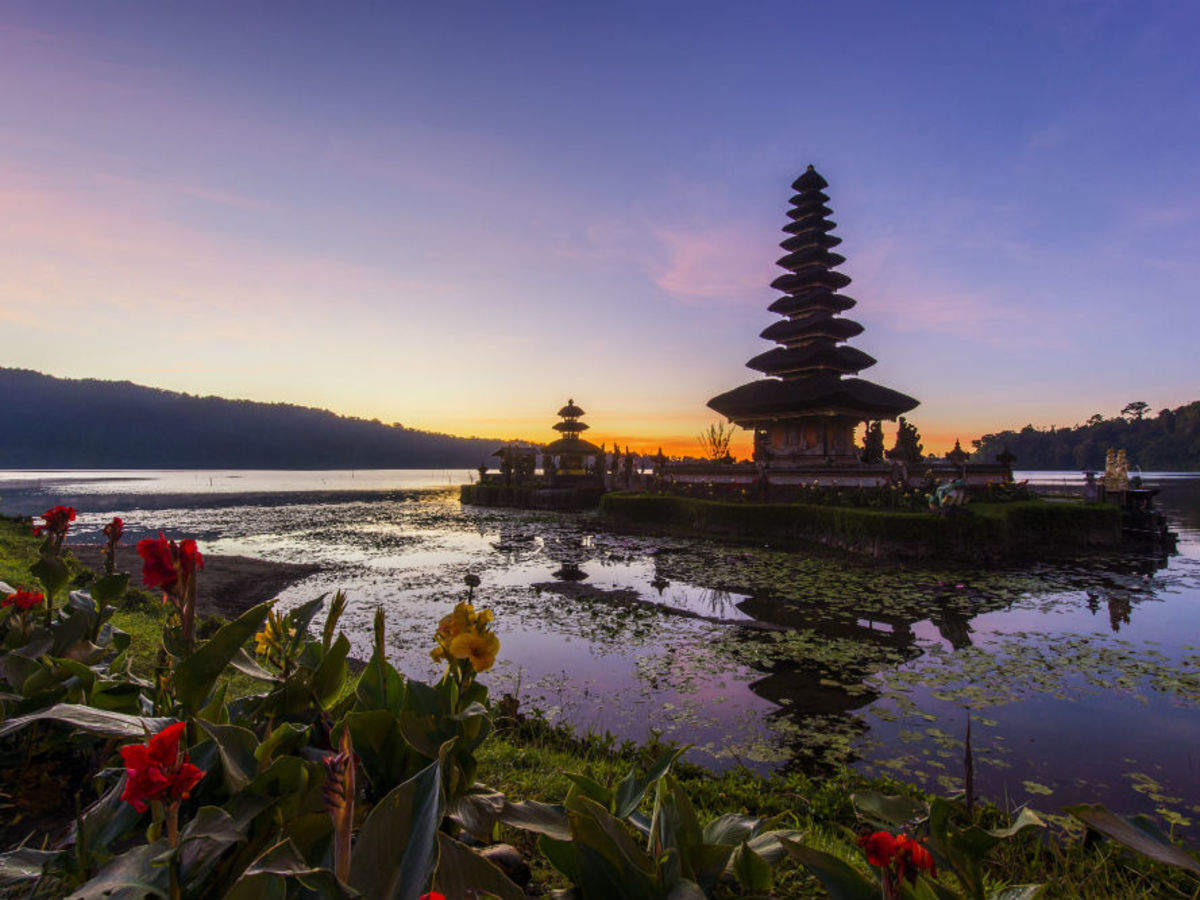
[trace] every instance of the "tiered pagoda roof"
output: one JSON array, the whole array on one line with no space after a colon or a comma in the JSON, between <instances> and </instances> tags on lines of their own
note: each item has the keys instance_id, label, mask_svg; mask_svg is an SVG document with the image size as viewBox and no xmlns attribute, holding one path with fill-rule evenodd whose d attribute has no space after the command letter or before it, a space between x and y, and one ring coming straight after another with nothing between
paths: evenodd
<instances>
[{"instance_id":1,"label":"tiered pagoda roof","mask_svg":"<svg viewBox=\"0 0 1200 900\"><path fill-rule=\"evenodd\" d=\"M856 300L838 292L852 281L836 269L846 258L831 250L842 241L831 233L836 226L824 190L829 184L810 166L793 184L794 191L781 247L786 253L776 263L787 271L770 285L784 293L768 309L785 317L764 328L761 336L780 345L752 358L746 365L768 376L712 398L707 406L747 428L765 420L813 415L841 415L863 420L895 417L916 407L919 401L893 390L853 376L876 363L874 357L842 343L862 333L862 325L839 315L856 305Z\"/></svg>"},{"instance_id":2,"label":"tiered pagoda roof","mask_svg":"<svg viewBox=\"0 0 1200 900\"><path fill-rule=\"evenodd\" d=\"M590 427L580 419L586 412L575 404L573 399L569 399L566 405L559 410L557 414L561 419L551 427L561 433L562 437L546 446L543 452L553 454L572 454L593 455L601 452L599 447L580 438L580 433Z\"/></svg>"}]
</instances>

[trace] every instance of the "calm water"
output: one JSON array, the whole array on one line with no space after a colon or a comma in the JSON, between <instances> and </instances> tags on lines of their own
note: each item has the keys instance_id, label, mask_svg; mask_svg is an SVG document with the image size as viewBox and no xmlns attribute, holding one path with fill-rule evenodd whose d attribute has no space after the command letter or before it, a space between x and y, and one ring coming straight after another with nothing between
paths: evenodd
<instances>
[{"instance_id":1,"label":"calm water","mask_svg":"<svg viewBox=\"0 0 1200 900\"><path fill-rule=\"evenodd\" d=\"M1180 535L1179 552L1167 560L1134 555L1006 571L923 570L849 563L839 558L605 533L591 516L462 508L451 485L469 480L471 472L0 472L0 512L38 512L54 501L79 507L78 541L98 541L97 528L114 512L125 517L130 541L158 531L198 537L205 551L320 563L323 570L282 594L282 604L295 604L338 586L347 590L353 603L343 623L361 656L369 652L371 618L380 603L389 615L389 641L398 665L415 676L435 674L427 655L433 625L459 595L462 575L470 570L483 578L478 597L496 611L503 662L489 676L495 691L516 691L526 704L582 728L643 740L653 731L696 745L689 758L718 767L742 763L757 769L849 763L951 790L961 787L962 733L971 714L979 787L994 798L1050 811L1070 802L1099 799L1125 811L1153 811L1191 832L1200 821L1200 715L1200 476L1146 475ZM1025 473L1038 482L1077 482L1075 473Z\"/></svg>"}]
</instances>

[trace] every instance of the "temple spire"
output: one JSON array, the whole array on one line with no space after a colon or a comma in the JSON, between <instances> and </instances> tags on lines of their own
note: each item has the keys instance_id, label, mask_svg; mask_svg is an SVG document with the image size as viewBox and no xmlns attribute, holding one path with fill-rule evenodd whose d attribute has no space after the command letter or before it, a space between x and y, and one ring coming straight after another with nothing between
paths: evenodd
<instances>
[{"instance_id":1,"label":"temple spire","mask_svg":"<svg viewBox=\"0 0 1200 900\"><path fill-rule=\"evenodd\" d=\"M838 269L847 259L832 249L842 241L831 233L835 230L827 182L811 164L794 182L781 247L785 252L776 262L785 271L770 284L784 294L770 305L769 311L783 316L763 330L760 336L779 345L752 358L746 365L768 377L710 399L709 406L744 427L763 427L789 420L809 419L822 430L819 420L827 420L837 452L830 451L831 440L820 438L808 448L836 456L845 455L846 429L854 421L894 418L919 404L911 397L853 376L876 363L873 357L845 342L863 333L863 325L840 315L856 305L856 300L840 292L852 279Z\"/></svg>"}]
</instances>

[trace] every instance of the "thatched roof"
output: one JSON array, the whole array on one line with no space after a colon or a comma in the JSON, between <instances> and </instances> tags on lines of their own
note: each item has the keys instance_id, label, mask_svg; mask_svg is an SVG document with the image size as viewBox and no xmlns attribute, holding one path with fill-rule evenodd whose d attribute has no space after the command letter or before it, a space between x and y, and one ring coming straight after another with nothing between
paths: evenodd
<instances>
[{"instance_id":1,"label":"thatched roof","mask_svg":"<svg viewBox=\"0 0 1200 900\"><path fill-rule=\"evenodd\" d=\"M799 192L814 191L818 191L822 190L828 186L828 182L816 171L814 167L810 164L802 175L793 182L792 188Z\"/></svg>"},{"instance_id":2,"label":"thatched roof","mask_svg":"<svg viewBox=\"0 0 1200 900\"><path fill-rule=\"evenodd\" d=\"M707 406L734 421L745 421L756 417L787 416L803 416L809 411L820 413L835 407L866 419L896 418L920 405L917 400L904 394L862 379L825 375L791 381L764 379L748 383L711 399Z\"/></svg>"},{"instance_id":3,"label":"thatched roof","mask_svg":"<svg viewBox=\"0 0 1200 900\"><path fill-rule=\"evenodd\" d=\"M846 258L838 253L834 253L823 247L814 244L805 247L782 257L776 261L776 265L793 272L797 272L807 266L814 265L833 268L845 262Z\"/></svg>"},{"instance_id":4,"label":"thatched roof","mask_svg":"<svg viewBox=\"0 0 1200 900\"><path fill-rule=\"evenodd\" d=\"M811 245L815 245L830 248L842 243L842 238L822 231L809 231L791 235L783 240L779 246L788 251L795 251Z\"/></svg>"},{"instance_id":5,"label":"thatched roof","mask_svg":"<svg viewBox=\"0 0 1200 900\"><path fill-rule=\"evenodd\" d=\"M811 314L795 319L777 321L762 331L759 335L766 339L783 343L801 338L809 334L828 336L840 341L847 340L862 333L864 329L862 325L852 320L841 318L834 318L831 312L825 309L815 309Z\"/></svg>"},{"instance_id":6,"label":"thatched roof","mask_svg":"<svg viewBox=\"0 0 1200 900\"><path fill-rule=\"evenodd\" d=\"M801 311L809 309L823 309L835 312L843 312L853 307L857 302L854 298L844 295L835 293L827 289L820 288L812 291L794 295L789 295L777 298L768 308L769 311L784 315L793 315Z\"/></svg>"},{"instance_id":7,"label":"thatched roof","mask_svg":"<svg viewBox=\"0 0 1200 900\"><path fill-rule=\"evenodd\" d=\"M585 414L584 410L574 404L573 399L569 399L567 404L558 411L557 416L567 418L576 418Z\"/></svg>"},{"instance_id":8,"label":"thatched roof","mask_svg":"<svg viewBox=\"0 0 1200 900\"><path fill-rule=\"evenodd\" d=\"M852 279L846 275L817 266L808 266L798 272L782 275L772 281L770 286L785 293L794 293L811 288L823 287L835 291L850 284Z\"/></svg>"},{"instance_id":9,"label":"thatched roof","mask_svg":"<svg viewBox=\"0 0 1200 900\"><path fill-rule=\"evenodd\" d=\"M802 347L791 348L777 347L753 358L747 363L747 367L769 374L776 375L811 368L825 368L844 373L855 373L876 364L874 358L856 348L822 340Z\"/></svg>"},{"instance_id":10,"label":"thatched roof","mask_svg":"<svg viewBox=\"0 0 1200 900\"><path fill-rule=\"evenodd\" d=\"M579 432L588 429L590 426L580 421L565 421L556 423L552 427L556 430L562 432Z\"/></svg>"},{"instance_id":11,"label":"thatched roof","mask_svg":"<svg viewBox=\"0 0 1200 900\"><path fill-rule=\"evenodd\" d=\"M565 437L546 445L543 449L543 453L555 455L567 454L594 455L602 452L599 447L587 441L573 437Z\"/></svg>"}]
</instances>

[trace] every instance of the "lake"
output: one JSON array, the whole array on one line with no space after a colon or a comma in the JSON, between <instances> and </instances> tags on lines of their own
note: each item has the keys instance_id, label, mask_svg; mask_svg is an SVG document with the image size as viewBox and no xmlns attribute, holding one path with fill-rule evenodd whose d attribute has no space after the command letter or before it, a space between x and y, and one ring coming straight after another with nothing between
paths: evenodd
<instances>
[{"instance_id":1,"label":"lake","mask_svg":"<svg viewBox=\"0 0 1200 900\"><path fill-rule=\"evenodd\" d=\"M71 535L80 542L98 541L98 528L114 513L127 519L127 543L158 532L198 538L203 551L320 564L320 572L286 590L279 600L286 607L341 587L352 601L343 623L358 656L368 655L373 609L381 604L387 613L389 646L400 669L423 678L436 674L428 655L435 623L463 593L463 574L480 575L477 603L495 610L502 659L487 676L495 697L506 690L552 719L620 739L642 740L654 734L695 745L688 758L717 768L743 764L758 771L850 765L948 791L960 789L966 718L970 714L978 790L996 800L1052 812L1066 803L1099 800L1125 812L1146 811L1193 835L1200 820L1200 714L1200 475L1146 474L1181 540L1169 560L1136 554L1006 569L923 568L861 563L827 552L787 553L701 541L623 535L604 531L592 513L561 514L461 507L453 485L470 480L472 471L341 472L0 472L0 513L35 513L58 501L82 511ZM1078 483L1078 473L1018 473L1040 483Z\"/></svg>"}]
</instances>

